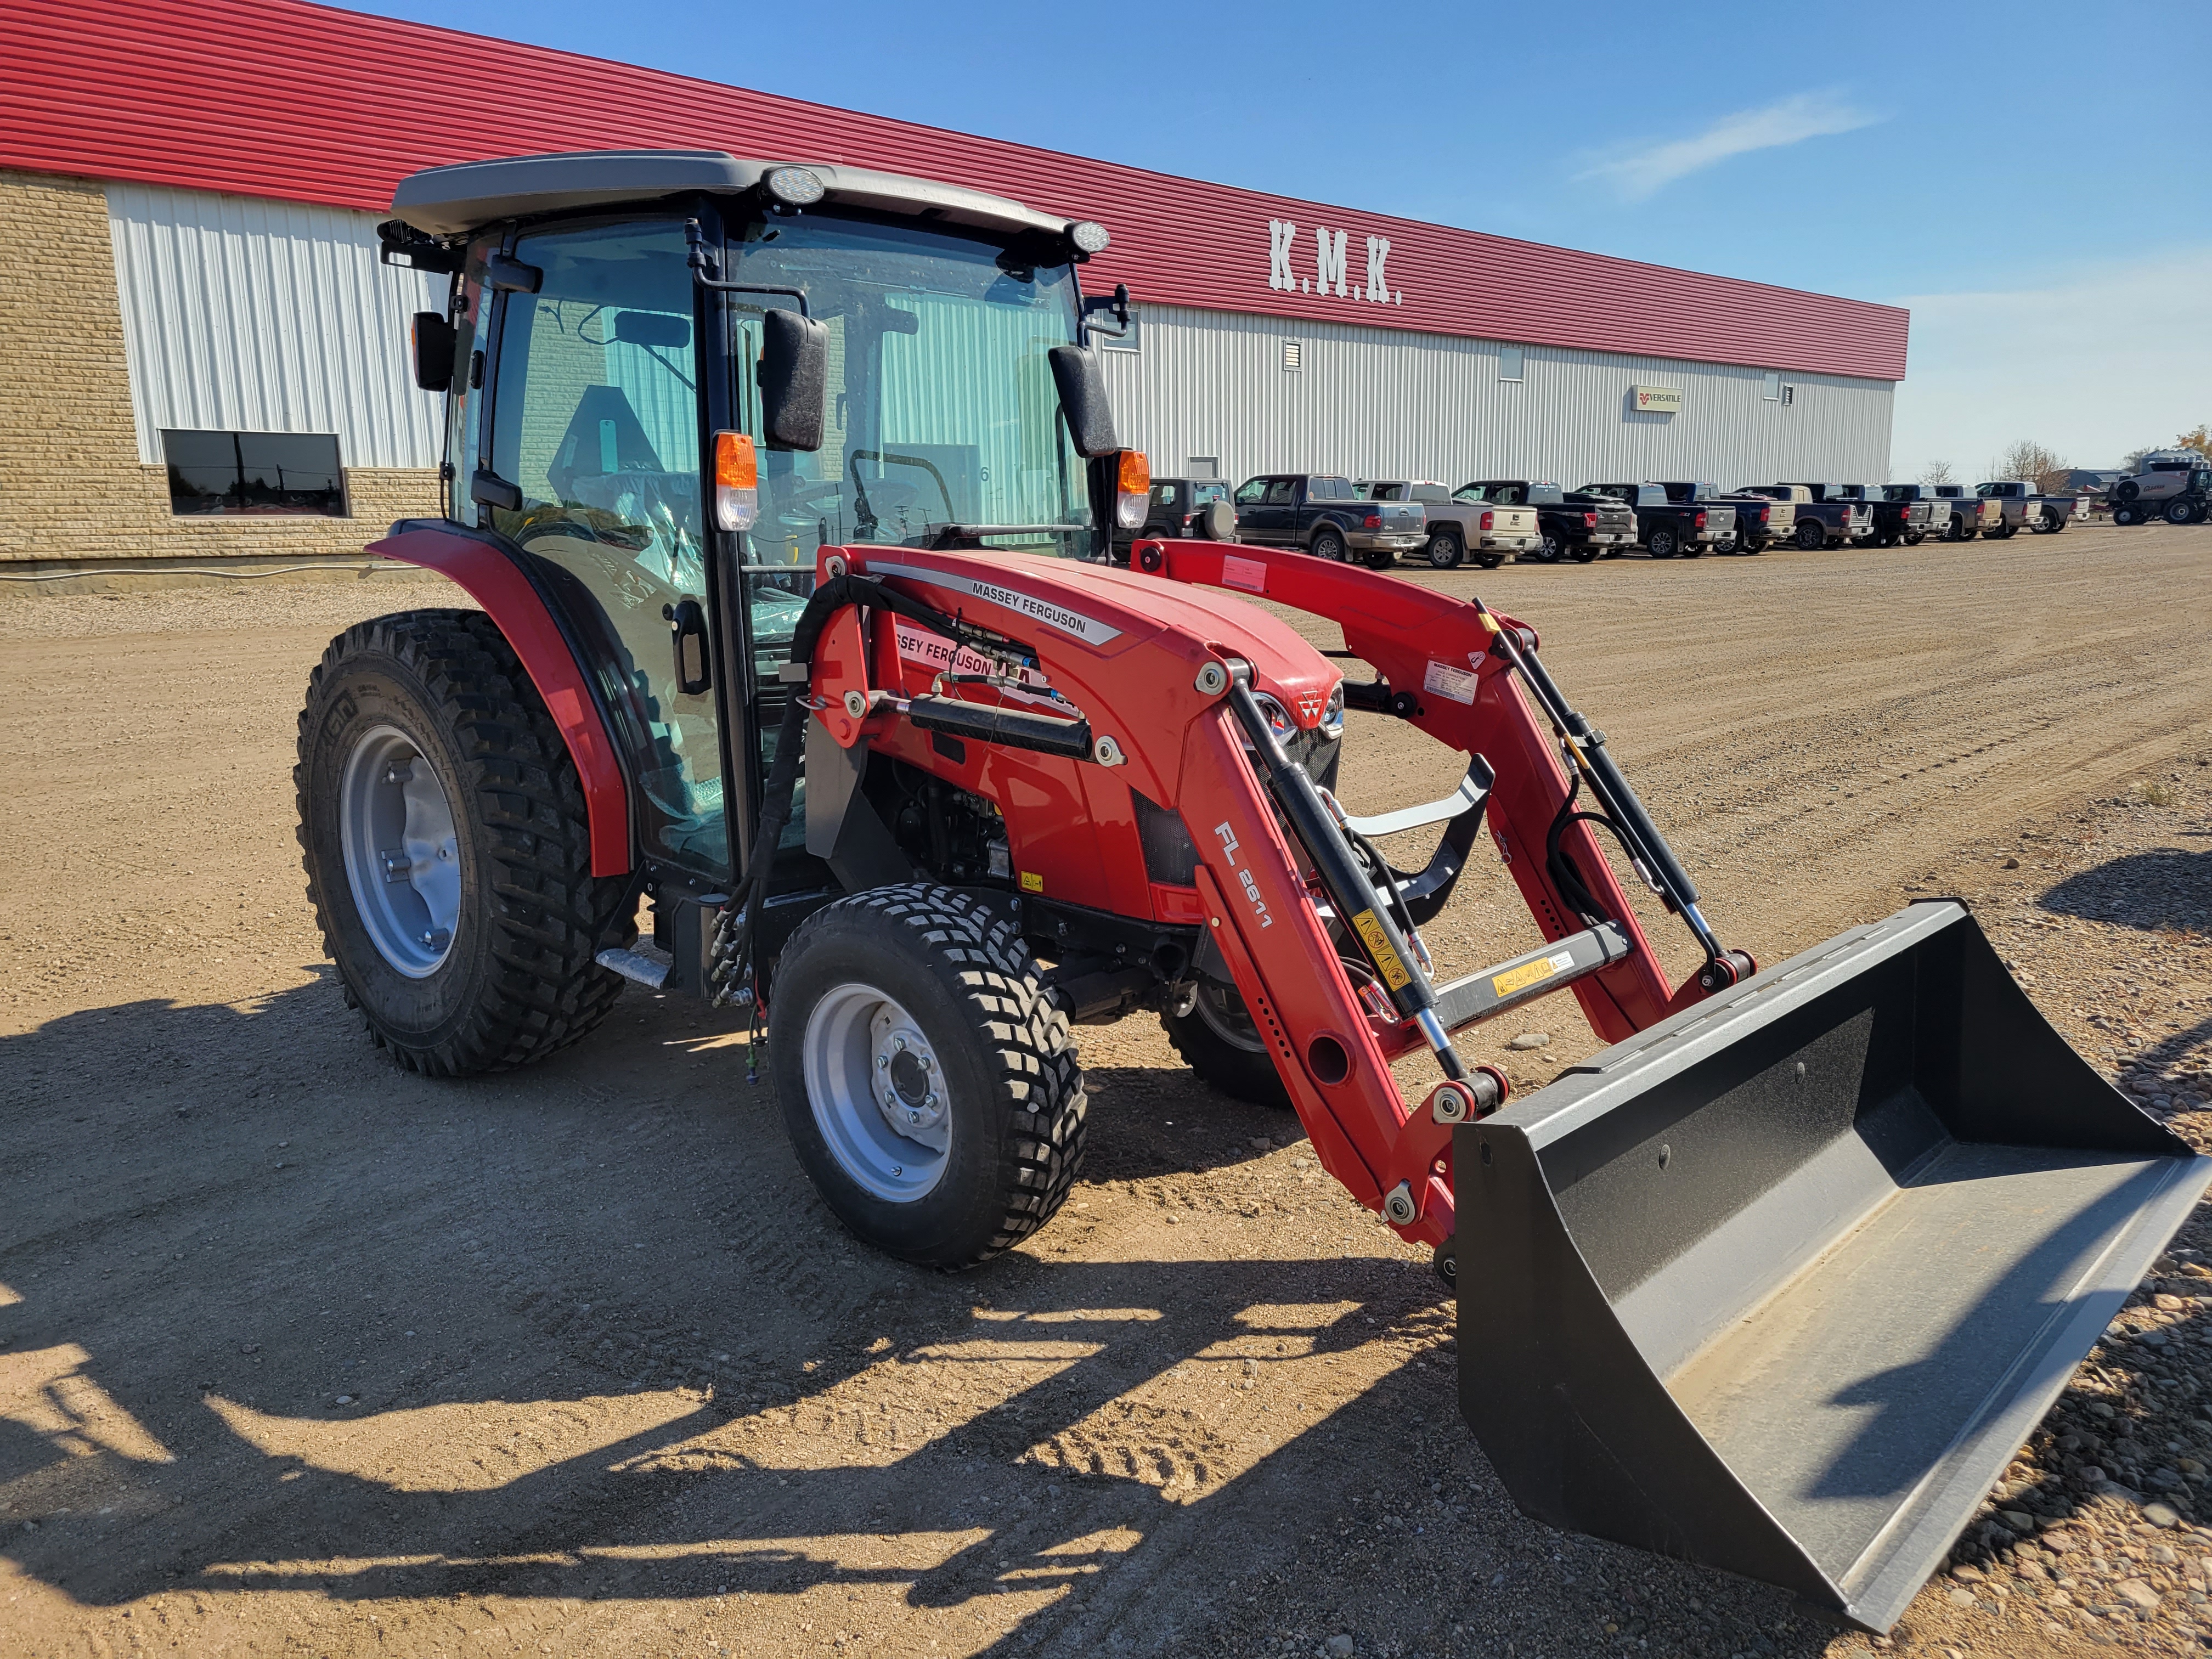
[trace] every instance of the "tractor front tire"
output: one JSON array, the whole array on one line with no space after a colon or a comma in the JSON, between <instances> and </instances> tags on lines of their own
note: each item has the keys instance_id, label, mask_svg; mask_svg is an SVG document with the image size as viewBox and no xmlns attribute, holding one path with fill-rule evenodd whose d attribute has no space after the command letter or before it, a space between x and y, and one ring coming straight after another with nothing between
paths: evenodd
<instances>
[{"instance_id":1,"label":"tractor front tire","mask_svg":"<svg viewBox=\"0 0 2212 1659\"><path fill-rule=\"evenodd\" d=\"M914 883L868 890L823 908L799 927L781 956L769 996L769 1060L782 1116L799 1161L822 1198L854 1237L915 1265L957 1270L1001 1254L1042 1226L1064 1203L1083 1160L1087 1099L1067 1018L1053 1000L1016 926L970 896L941 887Z\"/></svg>"},{"instance_id":2,"label":"tractor front tire","mask_svg":"<svg viewBox=\"0 0 2212 1659\"><path fill-rule=\"evenodd\" d=\"M1161 1022L1170 1043L1201 1079L1222 1093L1249 1103L1289 1109L1290 1096L1240 994L1233 988L1201 978L1192 1011L1182 1016L1164 1011Z\"/></svg>"},{"instance_id":3,"label":"tractor front tire","mask_svg":"<svg viewBox=\"0 0 2212 1659\"><path fill-rule=\"evenodd\" d=\"M374 1038L407 1068L433 1076L464 1076L526 1065L581 1036L604 1019L626 981L597 965L598 951L633 939L628 878L593 878L584 792L564 740L511 647L488 617L471 611L416 611L360 623L333 641L313 674L299 724L295 783L308 894L348 1003L362 1013Z\"/></svg>"}]
</instances>

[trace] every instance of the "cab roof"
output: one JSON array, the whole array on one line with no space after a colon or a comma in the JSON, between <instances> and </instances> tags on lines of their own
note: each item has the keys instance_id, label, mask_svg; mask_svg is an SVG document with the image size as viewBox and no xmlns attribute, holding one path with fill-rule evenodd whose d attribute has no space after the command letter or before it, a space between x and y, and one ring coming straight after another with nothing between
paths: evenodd
<instances>
[{"instance_id":1,"label":"cab roof","mask_svg":"<svg viewBox=\"0 0 2212 1659\"><path fill-rule=\"evenodd\" d=\"M745 159L709 149L627 149L533 155L425 168L401 180L395 191L392 211L404 222L429 234L456 237L505 221L699 192L733 194L754 191L769 172L781 166L801 166L822 180L829 203L1000 232L1066 237L1071 221L1031 210L1012 199L940 182L847 166L806 161Z\"/></svg>"}]
</instances>

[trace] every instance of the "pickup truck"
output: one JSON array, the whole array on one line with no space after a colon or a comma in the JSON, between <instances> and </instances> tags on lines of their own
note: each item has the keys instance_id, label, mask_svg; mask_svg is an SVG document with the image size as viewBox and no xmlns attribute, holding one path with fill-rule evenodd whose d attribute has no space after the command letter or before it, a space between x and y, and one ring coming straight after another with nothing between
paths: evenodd
<instances>
[{"instance_id":1,"label":"pickup truck","mask_svg":"<svg viewBox=\"0 0 2212 1659\"><path fill-rule=\"evenodd\" d=\"M1887 487L1861 484L1821 486L1826 490L1850 500L1865 502L1870 509L1874 527L1874 541L1878 546L1917 545L1927 538L1936 520L1935 503L1927 500L1893 499L1887 492Z\"/></svg>"},{"instance_id":2,"label":"pickup truck","mask_svg":"<svg viewBox=\"0 0 2212 1659\"><path fill-rule=\"evenodd\" d=\"M1398 555L1427 544L1425 507L1418 501L1367 501L1359 498L1351 480L1337 475L1270 474L1249 478L1238 487L1233 498L1238 538L1270 545L1301 548L1318 557L1340 562L1356 552L1371 568L1388 568Z\"/></svg>"},{"instance_id":3,"label":"pickup truck","mask_svg":"<svg viewBox=\"0 0 2212 1659\"><path fill-rule=\"evenodd\" d=\"M1671 501L1727 505L1735 510L1736 535L1733 550L1743 554L1757 554L1775 540L1787 541L1794 530L1794 507L1765 497L1742 494L1723 495L1716 485L1705 482L1674 481L1659 483Z\"/></svg>"},{"instance_id":4,"label":"pickup truck","mask_svg":"<svg viewBox=\"0 0 2212 1659\"><path fill-rule=\"evenodd\" d=\"M2038 533L2055 533L2062 530L2075 513L2077 497L2045 495L2032 483L2017 479L1983 482L1974 488L1978 498L1999 501L2005 518L2002 530L1990 533L2008 538L2024 526Z\"/></svg>"},{"instance_id":5,"label":"pickup truck","mask_svg":"<svg viewBox=\"0 0 2212 1659\"><path fill-rule=\"evenodd\" d=\"M2142 471L2115 481L2109 492L2113 525L2126 526L2144 523L2156 516L2178 526L2212 519L2212 463L2200 452L2190 448L2145 453L2139 464Z\"/></svg>"},{"instance_id":6,"label":"pickup truck","mask_svg":"<svg viewBox=\"0 0 2212 1659\"><path fill-rule=\"evenodd\" d=\"M1434 568L1451 569L1470 553L1484 569L1497 569L1510 556L1540 550L1542 542L1534 508L1461 501L1439 482L1370 479L1355 484L1363 499L1382 501L1420 501L1426 518L1428 561Z\"/></svg>"},{"instance_id":7,"label":"pickup truck","mask_svg":"<svg viewBox=\"0 0 2212 1659\"><path fill-rule=\"evenodd\" d=\"M1638 544L1638 528L1634 509L1613 497L1564 489L1554 483L1524 480L1488 480L1468 483L1453 493L1454 501L1492 503L1509 507L1532 507L1537 513L1540 545L1530 556L1540 562L1556 562L1565 556L1587 564L1604 554L1622 552Z\"/></svg>"},{"instance_id":8,"label":"pickup truck","mask_svg":"<svg viewBox=\"0 0 2212 1659\"><path fill-rule=\"evenodd\" d=\"M1872 514L1866 504L1838 499L1823 500L1812 484L1787 482L1775 484L1745 486L1741 492L1790 503L1795 509L1791 543L1801 550L1817 550L1826 547L1864 541L1873 534Z\"/></svg>"},{"instance_id":9,"label":"pickup truck","mask_svg":"<svg viewBox=\"0 0 2212 1659\"><path fill-rule=\"evenodd\" d=\"M1999 539L2005 523L2002 502L1978 498L1961 485L1941 484L1931 487L1936 500L1949 506L1951 520L1944 539L1964 541L1981 533ZM1942 506L1938 505L1939 522Z\"/></svg>"},{"instance_id":10,"label":"pickup truck","mask_svg":"<svg viewBox=\"0 0 2212 1659\"><path fill-rule=\"evenodd\" d=\"M1735 508L1727 506L1673 501L1660 484L1614 483L1584 484L1583 493L1608 496L1627 504L1635 513L1638 544L1654 558L1672 558L1680 553L1696 558L1712 548L1732 546L1735 534Z\"/></svg>"},{"instance_id":11,"label":"pickup truck","mask_svg":"<svg viewBox=\"0 0 2212 1659\"><path fill-rule=\"evenodd\" d=\"M1995 518L1996 510L1975 501L1972 514L1965 514L1966 503L1956 498L1957 486L1936 486L1916 483L1893 483L1882 487L1883 497L1891 501L1926 503L1931 511L1924 534L1951 541L1971 539L1978 533L1984 517Z\"/></svg>"},{"instance_id":12,"label":"pickup truck","mask_svg":"<svg viewBox=\"0 0 2212 1659\"><path fill-rule=\"evenodd\" d=\"M1205 507L1215 501L1227 502L1231 487L1224 481L1153 477L1143 526L1133 530L1115 529L1114 535L1114 563L1127 566L1133 541L1140 538L1204 538L1210 535Z\"/></svg>"}]
</instances>

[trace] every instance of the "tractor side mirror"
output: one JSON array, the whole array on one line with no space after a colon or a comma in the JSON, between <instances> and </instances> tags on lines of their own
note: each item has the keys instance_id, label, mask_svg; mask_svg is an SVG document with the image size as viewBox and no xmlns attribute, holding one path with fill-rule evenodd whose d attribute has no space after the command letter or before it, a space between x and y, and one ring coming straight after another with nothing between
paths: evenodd
<instances>
[{"instance_id":1,"label":"tractor side mirror","mask_svg":"<svg viewBox=\"0 0 2212 1659\"><path fill-rule=\"evenodd\" d=\"M772 449L812 452L821 448L826 422L826 391L828 377L828 330L795 310L773 308L763 315L763 349L758 368L766 441Z\"/></svg>"},{"instance_id":2,"label":"tractor side mirror","mask_svg":"<svg viewBox=\"0 0 2212 1659\"><path fill-rule=\"evenodd\" d=\"M449 319L435 311L414 313L412 319L413 375L419 389L441 394L449 389L454 367L457 332Z\"/></svg>"},{"instance_id":3,"label":"tractor side mirror","mask_svg":"<svg viewBox=\"0 0 2212 1659\"><path fill-rule=\"evenodd\" d=\"M1115 433L1110 404L1101 370L1095 356L1078 346L1065 344L1052 347L1048 355L1064 415L1078 453L1088 459L1111 453L1121 447Z\"/></svg>"}]
</instances>

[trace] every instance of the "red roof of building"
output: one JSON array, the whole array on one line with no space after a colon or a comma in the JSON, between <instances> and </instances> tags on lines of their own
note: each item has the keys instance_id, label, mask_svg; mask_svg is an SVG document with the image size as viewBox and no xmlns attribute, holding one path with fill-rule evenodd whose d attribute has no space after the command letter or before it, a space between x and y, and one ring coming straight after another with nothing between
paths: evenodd
<instances>
[{"instance_id":1,"label":"red roof of building","mask_svg":"<svg viewBox=\"0 0 2212 1659\"><path fill-rule=\"evenodd\" d=\"M1386 326L1491 339L1891 380L1905 375L1909 313L1901 309L1663 267L1211 184L520 44L285 0L11 0L0 14L0 166L382 210L401 176L426 165L535 152L631 146L711 148L774 159L842 161L941 178L1108 225L1114 246L1085 271L1087 289L1127 281L1138 299L1209 309ZM1343 237L1345 295L1311 293L1322 228ZM1290 269L1304 292L1271 288L1271 223L1291 222ZM1386 240L1381 299L1366 298L1370 239Z\"/></svg>"}]
</instances>

